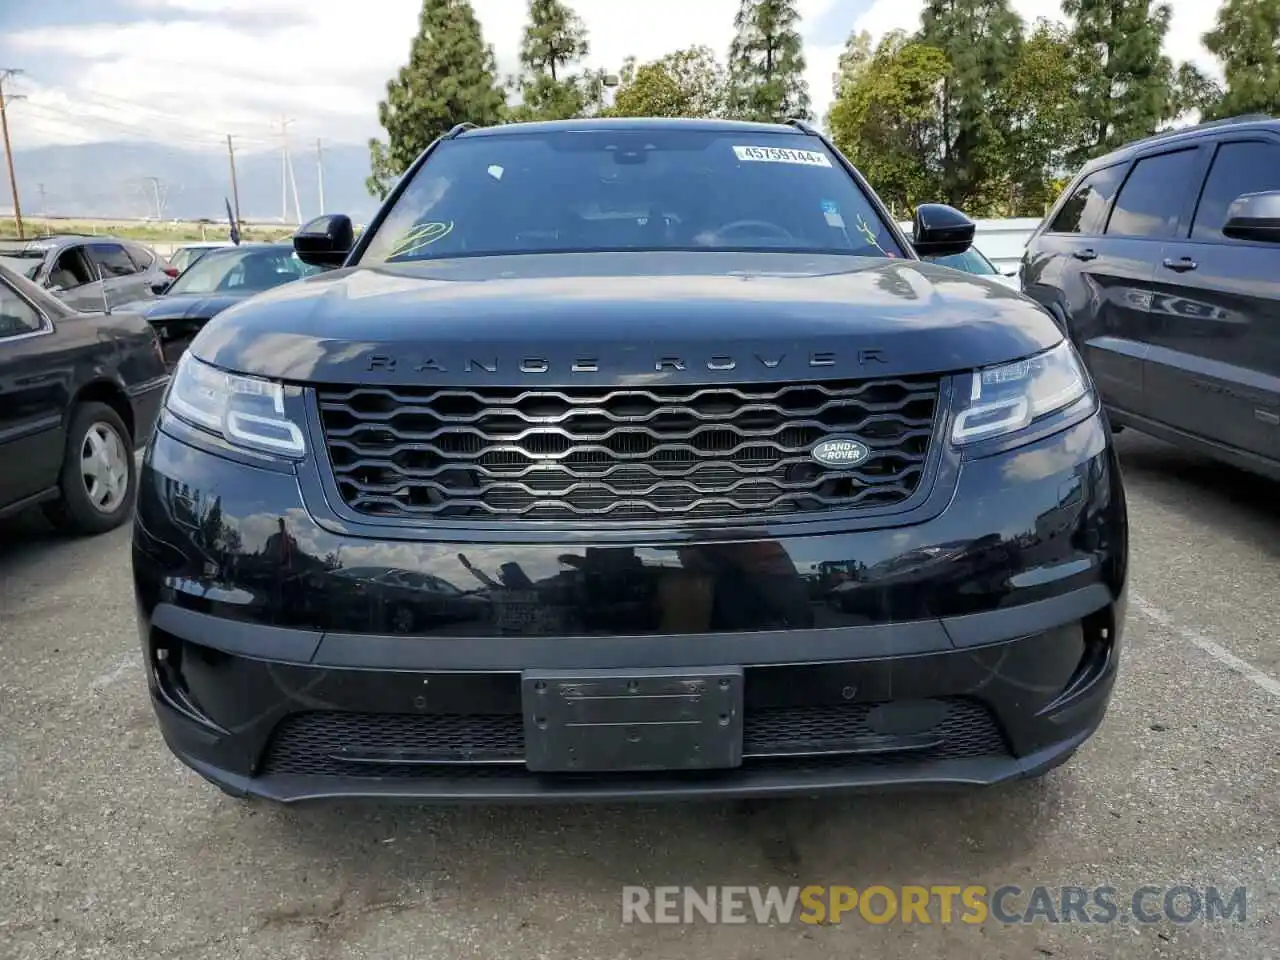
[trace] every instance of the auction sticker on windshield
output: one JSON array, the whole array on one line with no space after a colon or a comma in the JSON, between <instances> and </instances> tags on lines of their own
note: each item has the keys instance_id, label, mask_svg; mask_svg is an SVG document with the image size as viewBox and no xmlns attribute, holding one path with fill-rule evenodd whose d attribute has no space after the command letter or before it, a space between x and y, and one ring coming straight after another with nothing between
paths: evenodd
<instances>
[{"instance_id":1,"label":"auction sticker on windshield","mask_svg":"<svg viewBox=\"0 0 1280 960\"><path fill-rule=\"evenodd\" d=\"M815 166L831 167L832 165L826 154L818 151L787 148L752 146L734 146L733 149L739 161L787 163Z\"/></svg>"}]
</instances>

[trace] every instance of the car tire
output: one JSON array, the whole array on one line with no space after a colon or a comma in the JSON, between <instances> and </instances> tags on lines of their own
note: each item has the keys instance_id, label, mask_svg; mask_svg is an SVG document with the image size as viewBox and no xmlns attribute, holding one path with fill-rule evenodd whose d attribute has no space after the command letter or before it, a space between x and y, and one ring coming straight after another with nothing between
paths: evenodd
<instances>
[{"instance_id":1,"label":"car tire","mask_svg":"<svg viewBox=\"0 0 1280 960\"><path fill-rule=\"evenodd\" d=\"M108 405L98 402L88 402L76 406L71 414L59 483L60 498L43 506L48 521L58 530L77 535L101 534L120 526L130 517L135 496L137 479L132 436L118 413Z\"/></svg>"}]
</instances>

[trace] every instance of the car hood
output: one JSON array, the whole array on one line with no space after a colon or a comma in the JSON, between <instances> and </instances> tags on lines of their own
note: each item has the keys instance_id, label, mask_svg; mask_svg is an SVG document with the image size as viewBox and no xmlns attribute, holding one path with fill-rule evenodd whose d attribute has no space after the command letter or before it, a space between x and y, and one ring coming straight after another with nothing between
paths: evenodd
<instances>
[{"instance_id":1,"label":"car hood","mask_svg":"<svg viewBox=\"0 0 1280 960\"><path fill-rule=\"evenodd\" d=\"M158 321L192 319L209 319L226 309L248 298L251 294L178 294L176 295L164 295L152 300L130 304L127 308L143 314L149 321Z\"/></svg>"},{"instance_id":2,"label":"car hood","mask_svg":"<svg viewBox=\"0 0 1280 960\"><path fill-rule=\"evenodd\" d=\"M1063 336L1050 317L1034 304L1001 286L918 261L790 254L714 252L525 255L347 268L286 285L227 310L203 329L189 348L196 357L225 368L287 380L335 383L419 383L480 385L762 382L949 372L1013 360L1054 346Z\"/></svg>"}]
</instances>

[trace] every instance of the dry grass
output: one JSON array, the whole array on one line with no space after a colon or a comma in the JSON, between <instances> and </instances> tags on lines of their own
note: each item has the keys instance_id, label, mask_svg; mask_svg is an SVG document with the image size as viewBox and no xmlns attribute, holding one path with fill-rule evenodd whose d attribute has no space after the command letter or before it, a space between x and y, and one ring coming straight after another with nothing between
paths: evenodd
<instances>
[{"instance_id":1,"label":"dry grass","mask_svg":"<svg viewBox=\"0 0 1280 960\"><path fill-rule=\"evenodd\" d=\"M228 239L228 226L224 223L202 223L194 221L175 221L104 220L24 217L24 235L30 237L53 233L68 233L111 236L145 242L168 244L201 241L222 241ZM291 237L295 228L287 225L271 224L243 224L242 239L249 241L273 241ZM16 222L10 217L0 220L0 239L17 238Z\"/></svg>"}]
</instances>

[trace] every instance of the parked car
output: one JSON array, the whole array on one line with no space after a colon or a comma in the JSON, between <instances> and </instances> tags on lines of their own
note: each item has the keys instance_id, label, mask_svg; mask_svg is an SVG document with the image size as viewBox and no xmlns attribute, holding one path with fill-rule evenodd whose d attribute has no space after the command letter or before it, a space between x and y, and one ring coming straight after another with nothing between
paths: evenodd
<instances>
[{"instance_id":1,"label":"parked car","mask_svg":"<svg viewBox=\"0 0 1280 960\"><path fill-rule=\"evenodd\" d=\"M291 244L255 244L208 251L165 288L158 298L131 306L146 317L156 329L163 345L167 363L173 364L204 325L221 311L254 295L300 278L320 272L320 268L303 263L295 254Z\"/></svg>"},{"instance_id":2,"label":"parked car","mask_svg":"<svg viewBox=\"0 0 1280 960\"><path fill-rule=\"evenodd\" d=\"M6 266L45 289L76 310L93 312L152 297L179 273L148 247L137 242L106 237L70 235L52 235L32 239L0 241L0 255Z\"/></svg>"},{"instance_id":3,"label":"parked car","mask_svg":"<svg viewBox=\"0 0 1280 960\"><path fill-rule=\"evenodd\" d=\"M1280 479L1280 214L1280 120L1246 116L1168 132L1129 145L1091 162L1078 174L1029 243L1022 270L1022 289L1052 312L1077 345L1098 386L1112 420L1238 466Z\"/></svg>"},{"instance_id":4,"label":"parked car","mask_svg":"<svg viewBox=\"0 0 1280 960\"><path fill-rule=\"evenodd\" d=\"M207 253L216 250L231 248L235 246L231 241L224 242L189 244L177 248L168 259L169 264L180 274Z\"/></svg>"},{"instance_id":5,"label":"parked car","mask_svg":"<svg viewBox=\"0 0 1280 960\"><path fill-rule=\"evenodd\" d=\"M1020 290L1020 282L1016 270L1003 274L974 246L963 253L938 257L934 256L921 258L931 262L978 276L983 276L1011 289Z\"/></svg>"},{"instance_id":6,"label":"parked car","mask_svg":"<svg viewBox=\"0 0 1280 960\"><path fill-rule=\"evenodd\" d=\"M122 524L130 515L136 491L135 451L150 437L168 379L155 334L143 318L127 312L80 313L0 264L0 463L0 516L38 505L57 528L88 534L104 532Z\"/></svg>"},{"instance_id":7,"label":"parked car","mask_svg":"<svg viewBox=\"0 0 1280 960\"><path fill-rule=\"evenodd\" d=\"M1074 346L1035 303L981 279L917 259L968 250L975 225L954 208L921 204L908 240L862 176L807 123L596 119L451 130L413 163L357 243L349 216L322 216L293 237L300 259L328 271L256 296L204 327L178 362L161 425L144 458L133 544L133 575L150 695L165 740L181 761L232 795L290 801L347 796L491 799L743 796L930 784L986 784L1039 775L1068 759L1102 722L1116 675L1124 623L1128 536L1123 485L1110 435ZM860 590L845 603L825 592L851 582Z\"/></svg>"}]
</instances>

